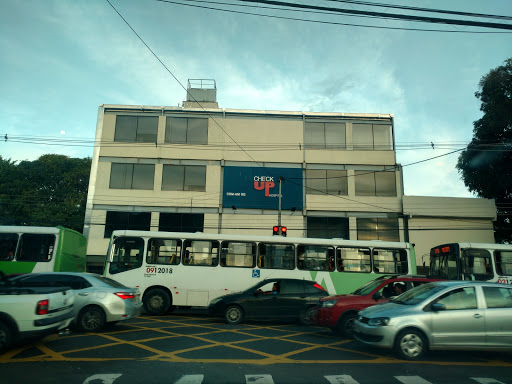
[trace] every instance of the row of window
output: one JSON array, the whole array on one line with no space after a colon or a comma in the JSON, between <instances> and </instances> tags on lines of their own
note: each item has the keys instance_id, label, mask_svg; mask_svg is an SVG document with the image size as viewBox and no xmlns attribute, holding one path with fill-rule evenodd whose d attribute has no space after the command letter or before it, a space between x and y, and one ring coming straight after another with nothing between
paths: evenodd
<instances>
[{"instance_id":1,"label":"row of window","mask_svg":"<svg viewBox=\"0 0 512 384\"><path fill-rule=\"evenodd\" d=\"M145 255L146 264L155 265L179 265L198 266L250 268L258 267L264 269L294 269L316 271L332 271L366 273L408 273L407 251L403 249L363 248L355 248L314 245L298 245L267 243L261 243L233 241L199 240L159 239L149 239L147 251ZM113 262L110 268L111 274L129 269L141 267L143 263L144 245L144 239L135 237L122 237L115 240Z\"/></svg>"},{"instance_id":2,"label":"row of window","mask_svg":"<svg viewBox=\"0 0 512 384\"><path fill-rule=\"evenodd\" d=\"M398 219L378 218L357 218L357 231L359 240L368 240L399 241L399 228ZM114 230L136 230L149 231L151 226L151 212L128 212L108 211L106 217L104 237L109 238ZM340 238L349 239L349 219L340 217L307 217L307 238ZM173 232L204 232L204 214L179 213L159 213L158 231Z\"/></svg>"},{"instance_id":3,"label":"row of window","mask_svg":"<svg viewBox=\"0 0 512 384\"><path fill-rule=\"evenodd\" d=\"M50 261L52 257L54 249L56 236L52 234L34 234L26 233L19 235L16 233L0 233L0 261L11 261L15 259L19 261L36 262L41 261L43 262Z\"/></svg>"},{"instance_id":4,"label":"row of window","mask_svg":"<svg viewBox=\"0 0 512 384\"><path fill-rule=\"evenodd\" d=\"M137 164L111 163L110 189L137 189L150 190L154 189L155 164ZM184 165L163 165L162 184L161 190L184 191L206 191L206 166ZM305 171L307 194L315 194L348 195L347 170L309 170ZM396 184L394 171L355 171L355 188L357 196L397 196Z\"/></svg>"},{"instance_id":5,"label":"row of window","mask_svg":"<svg viewBox=\"0 0 512 384\"><path fill-rule=\"evenodd\" d=\"M165 129L165 143L182 144L196 144L204 145L208 144L208 118L167 117ZM114 141L121 142L147 142L156 143L158 131L158 116L131 116L117 115L116 120ZM313 149L346 149L346 124L337 122L314 122L306 121L304 143L306 148ZM392 137L391 126L387 124L363 124L353 123L352 128L352 148L360 150L392 150Z\"/></svg>"}]
</instances>

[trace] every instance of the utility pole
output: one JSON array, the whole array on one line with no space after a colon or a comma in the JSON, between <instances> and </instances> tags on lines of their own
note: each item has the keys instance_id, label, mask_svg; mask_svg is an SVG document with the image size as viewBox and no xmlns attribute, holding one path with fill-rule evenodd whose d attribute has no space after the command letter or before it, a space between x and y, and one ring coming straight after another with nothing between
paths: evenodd
<instances>
[{"instance_id":1,"label":"utility pole","mask_svg":"<svg viewBox=\"0 0 512 384\"><path fill-rule=\"evenodd\" d=\"M281 202L282 194L281 196L282 185L282 181L283 179L281 175L279 178L279 195L278 214L278 219L279 235L282 235L281 230Z\"/></svg>"}]
</instances>

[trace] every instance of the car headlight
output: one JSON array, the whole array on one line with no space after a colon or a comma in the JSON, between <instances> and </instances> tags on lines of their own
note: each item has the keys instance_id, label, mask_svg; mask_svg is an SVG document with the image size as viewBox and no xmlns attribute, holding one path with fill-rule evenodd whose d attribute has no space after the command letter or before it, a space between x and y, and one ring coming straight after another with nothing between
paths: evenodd
<instances>
[{"instance_id":1,"label":"car headlight","mask_svg":"<svg viewBox=\"0 0 512 384\"><path fill-rule=\"evenodd\" d=\"M337 302L337 300L325 300L327 301L323 301L321 307L326 308L330 308L334 306Z\"/></svg>"},{"instance_id":2,"label":"car headlight","mask_svg":"<svg viewBox=\"0 0 512 384\"><path fill-rule=\"evenodd\" d=\"M390 318L386 317L378 317L376 318L370 318L368 321L368 325L373 326L385 326L389 324Z\"/></svg>"}]
</instances>

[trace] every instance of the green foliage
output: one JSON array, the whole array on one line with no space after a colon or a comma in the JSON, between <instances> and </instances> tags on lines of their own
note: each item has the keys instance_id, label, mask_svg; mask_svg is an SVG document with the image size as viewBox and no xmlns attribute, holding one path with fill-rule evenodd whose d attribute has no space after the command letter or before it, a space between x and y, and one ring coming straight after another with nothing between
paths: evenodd
<instances>
[{"instance_id":1,"label":"green foliage","mask_svg":"<svg viewBox=\"0 0 512 384\"><path fill-rule=\"evenodd\" d=\"M3 159L0 155L0 225L64 226L82 232L83 228L91 162L90 158L79 159L60 155L49 154L45 155L34 161L23 161L17 164L9 159Z\"/></svg>"},{"instance_id":2,"label":"green foliage","mask_svg":"<svg viewBox=\"0 0 512 384\"><path fill-rule=\"evenodd\" d=\"M482 197L495 199L498 209L498 219L495 225L495 236L497 242L507 242L512 243L512 58L505 60L504 65L492 70L486 75L482 77L479 83L479 91L474 94L481 102L482 118L474 122L473 137L471 142L458 158L457 168L469 190L476 193Z\"/></svg>"}]
</instances>

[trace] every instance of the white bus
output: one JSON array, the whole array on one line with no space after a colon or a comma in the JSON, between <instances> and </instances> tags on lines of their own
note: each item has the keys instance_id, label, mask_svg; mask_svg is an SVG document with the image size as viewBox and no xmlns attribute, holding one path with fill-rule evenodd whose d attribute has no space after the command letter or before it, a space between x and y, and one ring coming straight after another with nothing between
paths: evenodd
<instances>
[{"instance_id":1,"label":"white bus","mask_svg":"<svg viewBox=\"0 0 512 384\"><path fill-rule=\"evenodd\" d=\"M112 232L104 274L127 286L136 286L142 291L145 310L151 314L163 314L175 306L206 306L215 298L226 294L243 290L266 278L295 278L313 280L324 287L329 294L350 293L367 282L385 274L416 274L416 262L414 248L410 243L373 241L355 241L335 239L293 238L278 236L259 236L218 234L133 231L124 230Z\"/></svg>"},{"instance_id":2,"label":"white bus","mask_svg":"<svg viewBox=\"0 0 512 384\"><path fill-rule=\"evenodd\" d=\"M512 284L512 245L485 243L451 243L437 246L431 249L430 254L430 269L429 276L431 277L455 280L471 280L495 282L508 284Z\"/></svg>"}]
</instances>

